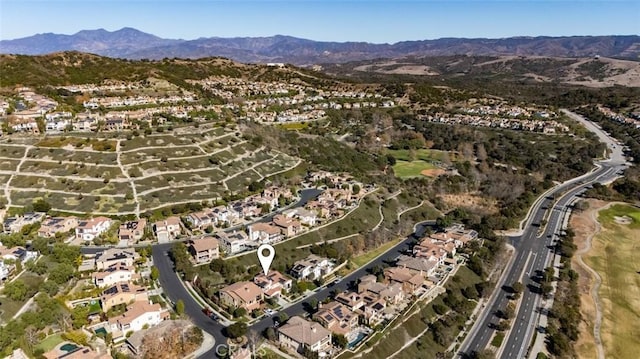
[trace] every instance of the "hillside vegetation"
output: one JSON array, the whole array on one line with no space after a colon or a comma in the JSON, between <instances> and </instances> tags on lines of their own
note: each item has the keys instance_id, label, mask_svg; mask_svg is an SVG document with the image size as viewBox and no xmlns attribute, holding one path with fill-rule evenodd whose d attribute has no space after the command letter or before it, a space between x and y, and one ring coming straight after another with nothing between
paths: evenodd
<instances>
[{"instance_id":1,"label":"hillside vegetation","mask_svg":"<svg viewBox=\"0 0 640 359\"><path fill-rule=\"evenodd\" d=\"M111 58L77 52L63 52L39 56L13 55L0 55L0 87L4 87L20 85L38 87L49 85L62 85L100 83L105 80L141 81L151 77L164 79L185 88L192 87L185 82L186 79L203 79L214 76L223 76L248 79L257 81L278 78L285 80L295 80L316 85L330 85L337 82L321 74L293 68L278 68L261 65L249 65L237 63L223 58L206 58L197 60L167 59L156 61L136 61Z\"/></svg>"}]
</instances>

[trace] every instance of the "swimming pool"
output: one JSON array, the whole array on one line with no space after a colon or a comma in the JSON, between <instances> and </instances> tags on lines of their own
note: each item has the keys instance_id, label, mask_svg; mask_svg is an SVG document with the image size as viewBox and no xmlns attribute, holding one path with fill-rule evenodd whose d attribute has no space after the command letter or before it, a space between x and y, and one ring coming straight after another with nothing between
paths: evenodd
<instances>
[{"instance_id":1,"label":"swimming pool","mask_svg":"<svg viewBox=\"0 0 640 359\"><path fill-rule=\"evenodd\" d=\"M367 334L363 332L359 332L356 337L355 339L348 343L347 347L348 349L352 349L358 345L367 335Z\"/></svg>"},{"instance_id":2,"label":"swimming pool","mask_svg":"<svg viewBox=\"0 0 640 359\"><path fill-rule=\"evenodd\" d=\"M70 353L80 348L76 345L71 343L64 343L60 348L60 350Z\"/></svg>"},{"instance_id":3,"label":"swimming pool","mask_svg":"<svg viewBox=\"0 0 640 359\"><path fill-rule=\"evenodd\" d=\"M99 328L94 331L96 335L101 336L106 336L107 332L105 328L104 327L100 327L102 328Z\"/></svg>"}]
</instances>

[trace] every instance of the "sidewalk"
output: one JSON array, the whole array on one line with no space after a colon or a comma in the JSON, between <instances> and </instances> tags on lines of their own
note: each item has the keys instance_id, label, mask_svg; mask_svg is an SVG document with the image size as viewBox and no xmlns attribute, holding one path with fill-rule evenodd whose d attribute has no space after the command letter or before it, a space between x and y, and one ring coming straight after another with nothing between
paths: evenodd
<instances>
[{"instance_id":1,"label":"sidewalk","mask_svg":"<svg viewBox=\"0 0 640 359\"><path fill-rule=\"evenodd\" d=\"M203 341L200 347L194 352L187 356L187 358L197 358L199 357L210 350L216 345L215 340L212 336L205 331L201 331L203 332Z\"/></svg>"},{"instance_id":2,"label":"sidewalk","mask_svg":"<svg viewBox=\"0 0 640 359\"><path fill-rule=\"evenodd\" d=\"M202 303L206 304L203 308L205 307L212 311L216 315L219 317L218 322L223 325L227 326L233 324L234 322L229 320L223 315L207 304L207 301L199 295L198 291L192 287L190 283L181 279L179 280L183 285L191 297L192 296L202 307Z\"/></svg>"}]
</instances>

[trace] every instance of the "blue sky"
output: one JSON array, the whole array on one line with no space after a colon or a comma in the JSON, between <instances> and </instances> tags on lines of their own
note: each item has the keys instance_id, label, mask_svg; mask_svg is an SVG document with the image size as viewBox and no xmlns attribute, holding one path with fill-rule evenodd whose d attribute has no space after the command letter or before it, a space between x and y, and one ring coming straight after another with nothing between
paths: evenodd
<instances>
[{"instance_id":1,"label":"blue sky","mask_svg":"<svg viewBox=\"0 0 640 359\"><path fill-rule=\"evenodd\" d=\"M457 0L447 1L401 1L397 0L375 1L302 0L292 1L262 0L258 1L226 0L175 1L161 0L74 0L0 0L0 39L11 39L47 32L72 34L80 30L102 28L112 31L128 26L166 38L194 39L200 37L270 36L280 34L325 41L365 41L378 43L451 37L480 37L495 38L515 36L539 36L640 34L640 0L608 1L523 0L500 1Z\"/></svg>"}]
</instances>

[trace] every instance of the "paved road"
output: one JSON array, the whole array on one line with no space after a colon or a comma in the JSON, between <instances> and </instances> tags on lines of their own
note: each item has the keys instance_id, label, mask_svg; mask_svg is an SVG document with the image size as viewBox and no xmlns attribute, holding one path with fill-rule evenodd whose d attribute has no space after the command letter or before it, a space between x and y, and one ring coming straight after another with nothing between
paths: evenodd
<instances>
[{"instance_id":1,"label":"paved road","mask_svg":"<svg viewBox=\"0 0 640 359\"><path fill-rule=\"evenodd\" d=\"M524 358L535 331L536 316L541 298L539 284L532 279L548 265L548 261L566 210L574 200L594 182L605 183L615 179L626 166L626 162L621 147L598 127L571 112L571 117L585 124L588 129L595 133L606 143L610 150L609 159L597 163L597 169L584 176L564 183L546 194L545 198L536 203L521 235L509 238L516 249L516 258L509 267L505 268L506 273L498 284L498 288L520 280L525 286L519 309L512 323L512 329L505 341L501 358ZM491 298L457 353L462 356L475 351L481 351L486 348L494 332L495 325L500 321L495 312L506 308L508 300L508 292L499 289L496 295ZM552 206L544 232L538 236L541 221ZM553 197L562 194L555 206Z\"/></svg>"},{"instance_id":2,"label":"paved road","mask_svg":"<svg viewBox=\"0 0 640 359\"><path fill-rule=\"evenodd\" d=\"M202 312L202 308L190 295L174 272L173 263L167 255L173 244L169 243L153 246L153 257L155 266L160 270L160 282L165 292L174 304L179 298L185 302L185 313L192 319L195 324L214 337L217 344L225 343L226 339L223 333L224 326L208 317ZM386 261L391 261L404 252L410 250L416 238L422 236L427 225L432 225L432 222L425 222L417 227L416 232L368 265L343 278L340 282L332 286L320 289L314 294L304 300L294 304L282 311L291 316L303 314L306 303L313 298L321 301L330 296L332 290L343 291L355 284L357 279L367 274L367 270ZM249 328L261 334L266 328L274 325L274 317L268 317L254 324ZM203 354L201 358L212 358L215 354L215 348Z\"/></svg>"},{"instance_id":3,"label":"paved road","mask_svg":"<svg viewBox=\"0 0 640 359\"><path fill-rule=\"evenodd\" d=\"M175 243L165 243L152 245L152 254L154 265L158 268L160 275L160 283L168 297L173 303L181 298L185 304L185 314L191 318L194 324L214 337L216 344L225 343L227 338L221 333L225 326L219 323L214 321L204 314L200 305L188 292L176 274L174 269L174 265L168 254ZM323 191L313 188L300 190L300 199L294 204L286 208L291 208L299 206L304 206L308 201L317 197ZM81 248L83 254L94 254L103 251L109 247L103 247L90 246ZM216 358L215 347L211 350L202 354L200 358ZM284 208L260 219L257 221L270 221L275 214L281 212Z\"/></svg>"}]
</instances>

